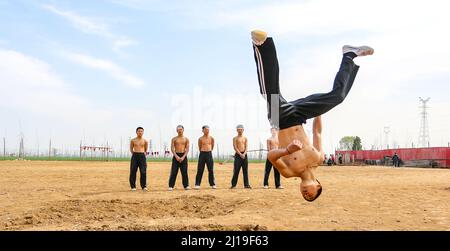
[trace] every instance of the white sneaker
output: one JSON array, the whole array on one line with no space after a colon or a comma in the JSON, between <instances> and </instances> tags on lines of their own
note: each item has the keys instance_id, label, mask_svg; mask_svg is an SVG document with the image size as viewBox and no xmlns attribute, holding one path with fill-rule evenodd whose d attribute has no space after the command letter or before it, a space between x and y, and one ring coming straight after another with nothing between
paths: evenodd
<instances>
[{"instance_id":1,"label":"white sneaker","mask_svg":"<svg viewBox=\"0 0 450 251\"><path fill-rule=\"evenodd\" d=\"M275 189L284 189L284 187L282 186L280 186Z\"/></svg>"},{"instance_id":2,"label":"white sneaker","mask_svg":"<svg viewBox=\"0 0 450 251\"><path fill-rule=\"evenodd\" d=\"M196 185L194 188L194 189L199 190L200 188L200 186Z\"/></svg>"},{"instance_id":3,"label":"white sneaker","mask_svg":"<svg viewBox=\"0 0 450 251\"><path fill-rule=\"evenodd\" d=\"M189 186L184 189L186 190L191 190L191 187Z\"/></svg>"},{"instance_id":4,"label":"white sneaker","mask_svg":"<svg viewBox=\"0 0 450 251\"><path fill-rule=\"evenodd\" d=\"M251 35L253 43L258 46L263 45L267 38L267 33L264 31L259 30L255 30L251 32Z\"/></svg>"},{"instance_id":5,"label":"white sneaker","mask_svg":"<svg viewBox=\"0 0 450 251\"><path fill-rule=\"evenodd\" d=\"M136 191L136 188L132 188L131 191Z\"/></svg>"},{"instance_id":6,"label":"white sneaker","mask_svg":"<svg viewBox=\"0 0 450 251\"><path fill-rule=\"evenodd\" d=\"M265 189L266 189L270 188L267 186L262 187Z\"/></svg>"},{"instance_id":7,"label":"white sneaker","mask_svg":"<svg viewBox=\"0 0 450 251\"><path fill-rule=\"evenodd\" d=\"M145 191L148 191L148 188L146 187L144 187L143 190L143 191L147 192Z\"/></svg>"},{"instance_id":8,"label":"white sneaker","mask_svg":"<svg viewBox=\"0 0 450 251\"><path fill-rule=\"evenodd\" d=\"M168 187L170 188L167 190L172 191L175 189L173 187Z\"/></svg>"},{"instance_id":9,"label":"white sneaker","mask_svg":"<svg viewBox=\"0 0 450 251\"><path fill-rule=\"evenodd\" d=\"M218 188L214 185L215 186L211 186L212 189L216 189Z\"/></svg>"},{"instance_id":10,"label":"white sneaker","mask_svg":"<svg viewBox=\"0 0 450 251\"><path fill-rule=\"evenodd\" d=\"M368 46L360 46L360 47L348 45L344 45L343 48L343 54L350 52L356 53L355 54L358 56L364 56L371 55L374 53L374 49Z\"/></svg>"}]
</instances>

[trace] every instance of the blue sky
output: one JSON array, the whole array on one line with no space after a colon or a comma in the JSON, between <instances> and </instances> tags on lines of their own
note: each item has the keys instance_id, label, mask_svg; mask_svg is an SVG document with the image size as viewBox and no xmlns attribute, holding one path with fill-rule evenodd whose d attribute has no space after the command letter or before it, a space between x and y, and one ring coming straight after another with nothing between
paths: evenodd
<instances>
[{"instance_id":1,"label":"blue sky","mask_svg":"<svg viewBox=\"0 0 450 251\"><path fill-rule=\"evenodd\" d=\"M185 124L187 135L194 141L201 135L200 128L203 124L211 125L213 134L224 151L232 152L231 139L235 133L234 125L244 123L250 140L250 148L255 149L270 135L264 100L260 98L249 33L253 28L266 29L276 42L281 70L281 89L286 99L295 99L317 92L329 91L341 57L342 44L372 45L376 52L374 56L355 60L362 67L347 101L324 116L324 146L328 153L335 149L340 138L347 135L360 135L365 147L384 144L405 146L417 141L419 132L418 96L430 97L430 128L431 144L435 146L446 145L450 141L449 124L450 40L446 26L450 21L446 11L448 4L444 1L330 1L326 0L306 1L257 1L253 0L181 1L110 0L96 1L38 1L26 0L12 1L0 0L0 131L7 140L8 151L17 150L20 132L25 135L26 148L31 151L39 145L44 148L50 137L57 147L75 150L81 138L88 144L100 145L108 142L119 150L120 140L124 142L134 135L134 128L139 125L146 127L146 136L154 141L155 149L174 136L176 124ZM392 129L387 140L382 133L385 125Z\"/></svg>"}]
</instances>

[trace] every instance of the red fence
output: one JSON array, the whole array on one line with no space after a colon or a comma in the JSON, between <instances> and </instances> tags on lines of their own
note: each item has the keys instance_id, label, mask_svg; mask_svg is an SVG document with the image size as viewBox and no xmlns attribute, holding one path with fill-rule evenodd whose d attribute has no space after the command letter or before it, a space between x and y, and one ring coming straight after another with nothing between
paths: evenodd
<instances>
[{"instance_id":1,"label":"red fence","mask_svg":"<svg viewBox=\"0 0 450 251\"><path fill-rule=\"evenodd\" d=\"M404 161L408 161L431 160L437 162L439 167L450 167L450 147L433 147L429 148L406 148L383 150L371 150L349 151L335 151L337 157L340 153L345 158L356 161L377 160L381 160L387 156L392 157L395 153Z\"/></svg>"}]
</instances>

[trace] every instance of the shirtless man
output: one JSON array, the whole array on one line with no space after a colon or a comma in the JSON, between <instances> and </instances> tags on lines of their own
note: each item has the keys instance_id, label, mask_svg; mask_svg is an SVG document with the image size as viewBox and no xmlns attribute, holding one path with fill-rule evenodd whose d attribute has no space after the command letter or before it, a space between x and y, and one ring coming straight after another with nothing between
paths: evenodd
<instances>
[{"instance_id":1,"label":"shirtless man","mask_svg":"<svg viewBox=\"0 0 450 251\"><path fill-rule=\"evenodd\" d=\"M137 170L139 167L140 175L140 184L143 190L143 191L147 191L146 178L146 170L147 168L146 157L148 149L148 141L143 138L144 129L142 127L138 127L136 130L137 137L132 139L130 143L130 151L132 155L131 159L130 168L130 173L129 180L132 191L136 191L136 176Z\"/></svg>"},{"instance_id":2,"label":"shirtless man","mask_svg":"<svg viewBox=\"0 0 450 251\"><path fill-rule=\"evenodd\" d=\"M171 143L171 151L173 155L172 163L171 172L169 180L169 190L173 190L176 180L178 174L178 170L181 169L182 180L183 186L185 190L190 190L188 176L188 162L187 155L189 151L189 139L183 136L184 131L184 127L182 125L178 125L176 131L177 129L178 136L172 138Z\"/></svg>"},{"instance_id":3,"label":"shirtless man","mask_svg":"<svg viewBox=\"0 0 450 251\"><path fill-rule=\"evenodd\" d=\"M278 136L278 132L277 128L272 128L271 130L272 136L268 139L267 140L267 148L269 152L274 149L277 149L279 145ZM265 168L264 185L264 189L268 189L268 183L269 177L272 167L272 163L271 163L268 158L266 161ZM274 176L276 189L283 189L280 182L280 175L279 171L275 168L274 169Z\"/></svg>"},{"instance_id":4,"label":"shirtless man","mask_svg":"<svg viewBox=\"0 0 450 251\"><path fill-rule=\"evenodd\" d=\"M234 166L233 175L231 183L231 189L233 189L237 186L238 176L242 166L244 181L244 188L251 189L249 182L248 175L248 163L247 150L248 143L247 138L243 135L244 129L243 125L238 125L237 128L238 136L233 138L233 146L235 151L234 162Z\"/></svg>"},{"instance_id":5,"label":"shirtless man","mask_svg":"<svg viewBox=\"0 0 450 251\"><path fill-rule=\"evenodd\" d=\"M347 45L343 46L343 58L338 72L334 81L333 89L328 93L314 94L288 103L281 95L279 85L279 66L275 46L272 38L267 36L267 32L255 30L251 32L253 47L261 93L268 103L268 119L272 125L280 129L278 137L280 145L278 149L271 150L267 157L284 177L299 177L303 180L300 185L300 190L305 200L312 202L321 195L322 187L314 175L314 169L323 161L324 155L321 142L322 123L320 115L324 114L342 102L350 91L359 68L353 61L354 57L372 55L375 50L367 46L356 47ZM302 126L309 118L314 118L313 125L313 144L309 140Z\"/></svg>"},{"instance_id":6,"label":"shirtless man","mask_svg":"<svg viewBox=\"0 0 450 251\"><path fill-rule=\"evenodd\" d=\"M198 166L196 178L195 189L200 189L200 186L205 166L207 164L209 185L210 185L212 189L216 189L214 174L213 167L214 163L213 159L212 152L214 148L214 144L215 142L213 137L209 135L210 127L206 125L202 127L202 131L204 135L198 139L198 146L200 152L198 162Z\"/></svg>"}]
</instances>

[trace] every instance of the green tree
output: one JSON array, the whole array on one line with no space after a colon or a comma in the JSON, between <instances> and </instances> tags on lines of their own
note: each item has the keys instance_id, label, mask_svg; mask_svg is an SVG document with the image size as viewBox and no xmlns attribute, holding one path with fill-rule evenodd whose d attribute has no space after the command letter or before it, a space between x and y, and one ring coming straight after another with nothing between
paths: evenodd
<instances>
[{"instance_id":1,"label":"green tree","mask_svg":"<svg viewBox=\"0 0 450 251\"><path fill-rule=\"evenodd\" d=\"M355 137L353 136L344 136L339 142L340 147L338 148L341 150L351 150L353 149L353 145L355 140Z\"/></svg>"},{"instance_id":2,"label":"green tree","mask_svg":"<svg viewBox=\"0 0 450 251\"><path fill-rule=\"evenodd\" d=\"M353 143L352 150L362 150L361 138L357 136L356 136Z\"/></svg>"}]
</instances>

